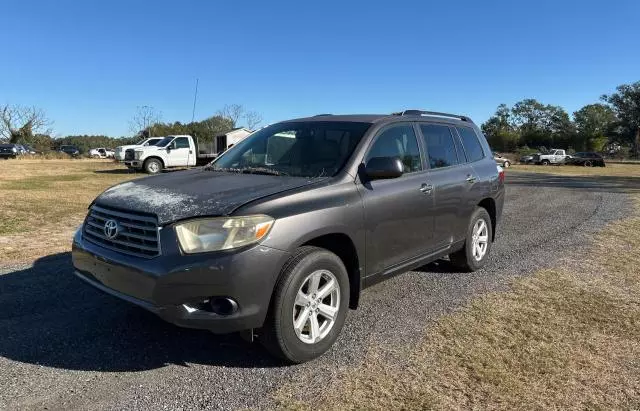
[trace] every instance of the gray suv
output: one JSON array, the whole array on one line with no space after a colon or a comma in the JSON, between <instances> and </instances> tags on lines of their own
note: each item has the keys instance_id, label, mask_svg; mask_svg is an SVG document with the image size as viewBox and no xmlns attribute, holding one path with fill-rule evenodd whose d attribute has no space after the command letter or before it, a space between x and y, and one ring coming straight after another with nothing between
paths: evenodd
<instances>
[{"instance_id":1,"label":"gray suv","mask_svg":"<svg viewBox=\"0 0 640 411\"><path fill-rule=\"evenodd\" d=\"M305 362L329 350L341 331L348 309L356 309L362 289L447 255L454 267L467 271L479 270L487 261L504 203L504 175L477 126L465 116L410 110L391 115L324 115L276 123L253 133L205 167L144 178L114 186L95 199L84 222L73 238L73 260L76 275L96 288L144 308L177 325L222 333L242 331L262 342L270 352L290 362Z\"/></svg>"}]
</instances>

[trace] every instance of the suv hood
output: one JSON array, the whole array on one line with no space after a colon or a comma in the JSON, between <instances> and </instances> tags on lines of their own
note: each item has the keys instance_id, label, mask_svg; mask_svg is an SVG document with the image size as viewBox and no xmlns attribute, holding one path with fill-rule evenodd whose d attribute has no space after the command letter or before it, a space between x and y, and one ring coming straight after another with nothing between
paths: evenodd
<instances>
[{"instance_id":1,"label":"suv hood","mask_svg":"<svg viewBox=\"0 0 640 411\"><path fill-rule=\"evenodd\" d=\"M244 204L263 197L315 183L321 180L298 177L276 176L219 172L199 169L185 171L173 172L158 176L153 176L120 184L106 190L93 203L125 210L156 214L159 225L165 225L175 221L194 217L228 215Z\"/></svg>"}]
</instances>

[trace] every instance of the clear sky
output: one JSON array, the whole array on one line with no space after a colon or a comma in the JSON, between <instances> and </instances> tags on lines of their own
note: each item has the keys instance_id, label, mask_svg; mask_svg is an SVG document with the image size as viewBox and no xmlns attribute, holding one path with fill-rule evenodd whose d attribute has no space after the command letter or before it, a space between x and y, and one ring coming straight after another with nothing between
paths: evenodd
<instances>
[{"instance_id":1,"label":"clear sky","mask_svg":"<svg viewBox=\"0 0 640 411\"><path fill-rule=\"evenodd\" d=\"M200 78L196 119L206 118L226 103L238 103L263 114L265 123L319 113L385 113L410 107L469 114L478 124L489 118L499 103L511 104L523 98L535 98L544 103L563 105L570 113L623 83L640 81L640 1L425 1L225 1L131 1L5 0L0 7L0 37L2 41L0 71L0 103L35 105L43 108L54 122L55 134L105 134L115 136L130 134L127 125L137 106L150 105L162 111L164 120L190 122L195 80Z\"/></svg>"}]
</instances>

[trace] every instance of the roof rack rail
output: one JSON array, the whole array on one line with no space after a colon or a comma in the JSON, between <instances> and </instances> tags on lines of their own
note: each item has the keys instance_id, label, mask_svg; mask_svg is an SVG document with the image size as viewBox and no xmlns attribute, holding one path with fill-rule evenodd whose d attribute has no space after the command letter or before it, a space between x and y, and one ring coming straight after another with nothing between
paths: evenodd
<instances>
[{"instance_id":1,"label":"roof rack rail","mask_svg":"<svg viewBox=\"0 0 640 411\"><path fill-rule=\"evenodd\" d=\"M321 113L323 114L319 114L312 116L314 117L327 116L334 115L330 113Z\"/></svg>"},{"instance_id":2,"label":"roof rack rail","mask_svg":"<svg viewBox=\"0 0 640 411\"><path fill-rule=\"evenodd\" d=\"M454 114L440 112L428 111L411 109L409 110L405 110L401 112L393 113L393 115L406 116L418 116L427 115L443 117L456 118L468 122L472 122L470 118L466 116Z\"/></svg>"}]
</instances>

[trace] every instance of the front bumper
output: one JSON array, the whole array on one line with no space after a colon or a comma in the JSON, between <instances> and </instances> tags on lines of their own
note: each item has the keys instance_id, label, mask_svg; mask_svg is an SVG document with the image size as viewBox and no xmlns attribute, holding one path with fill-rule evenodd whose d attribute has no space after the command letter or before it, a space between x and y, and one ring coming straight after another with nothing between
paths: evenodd
<instances>
[{"instance_id":1,"label":"front bumper","mask_svg":"<svg viewBox=\"0 0 640 411\"><path fill-rule=\"evenodd\" d=\"M84 239L79 229L73 240L72 258L76 276L102 291L151 311L167 321L182 327L206 329L216 333L226 333L261 327L267 315L271 294L281 268L290 255L286 252L259 245L232 253L224 252L195 255L181 255L175 240L163 242L163 255L149 259L125 255L103 248ZM239 306L234 313L225 316L202 308L202 302L212 297L231 297ZM166 233L162 237L172 237Z\"/></svg>"},{"instance_id":2,"label":"front bumper","mask_svg":"<svg viewBox=\"0 0 640 411\"><path fill-rule=\"evenodd\" d=\"M142 162L137 160L132 160L130 161L128 160L123 163L126 165L126 166L134 168L142 168Z\"/></svg>"}]
</instances>

